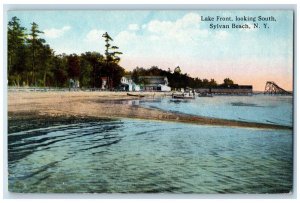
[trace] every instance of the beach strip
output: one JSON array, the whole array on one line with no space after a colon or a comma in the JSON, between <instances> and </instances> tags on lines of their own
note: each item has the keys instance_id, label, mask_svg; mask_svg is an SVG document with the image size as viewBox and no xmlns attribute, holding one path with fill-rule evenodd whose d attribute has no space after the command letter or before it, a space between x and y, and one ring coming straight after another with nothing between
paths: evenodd
<instances>
[{"instance_id":1,"label":"beach strip","mask_svg":"<svg viewBox=\"0 0 300 203\"><path fill-rule=\"evenodd\" d=\"M201 125L206 125L249 128L269 129L292 130L293 128L289 126L240 121L190 115L165 111L157 109L147 108L139 106L134 106L115 101L119 101L139 99L131 96L128 96L126 92L80 92L8 92L8 114L9 120L18 119L23 117L30 121L30 115L38 116L59 117L66 116L90 118L109 119L127 118L152 120L170 122L177 122ZM148 93L138 93L150 98L168 96L164 93L150 92Z\"/></svg>"}]
</instances>

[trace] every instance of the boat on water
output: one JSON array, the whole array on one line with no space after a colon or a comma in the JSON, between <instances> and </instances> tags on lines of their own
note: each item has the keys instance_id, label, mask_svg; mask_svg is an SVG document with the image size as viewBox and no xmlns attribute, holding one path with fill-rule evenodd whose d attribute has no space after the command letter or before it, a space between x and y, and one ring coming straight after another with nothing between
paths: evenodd
<instances>
[{"instance_id":1,"label":"boat on water","mask_svg":"<svg viewBox=\"0 0 300 203\"><path fill-rule=\"evenodd\" d=\"M192 92L184 92L182 93L173 93L172 96L173 99L195 99L195 94Z\"/></svg>"},{"instance_id":2,"label":"boat on water","mask_svg":"<svg viewBox=\"0 0 300 203\"><path fill-rule=\"evenodd\" d=\"M190 101L191 100L185 99L179 99L173 98L168 101L171 103L177 103L175 104L182 103L186 103Z\"/></svg>"},{"instance_id":3,"label":"boat on water","mask_svg":"<svg viewBox=\"0 0 300 203\"><path fill-rule=\"evenodd\" d=\"M127 93L127 96L140 97L145 97L145 95L135 94L133 94Z\"/></svg>"},{"instance_id":4,"label":"boat on water","mask_svg":"<svg viewBox=\"0 0 300 203\"><path fill-rule=\"evenodd\" d=\"M199 92L198 97L212 97L214 96L210 93L200 93Z\"/></svg>"}]
</instances>

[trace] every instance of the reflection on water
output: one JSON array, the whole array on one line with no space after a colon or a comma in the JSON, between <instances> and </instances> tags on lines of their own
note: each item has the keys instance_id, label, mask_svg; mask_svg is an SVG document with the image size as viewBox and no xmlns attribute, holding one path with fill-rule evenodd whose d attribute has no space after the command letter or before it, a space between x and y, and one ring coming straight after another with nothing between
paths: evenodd
<instances>
[{"instance_id":1,"label":"reflection on water","mask_svg":"<svg viewBox=\"0 0 300 203\"><path fill-rule=\"evenodd\" d=\"M251 103L237 102L232 102L231 105L234 106L240 106L255 107L262 107L264 106L260 106L256 104Z\"/></svg>"},{"instance_id":2,"label":"reflection on water","mask_svg":"<svg viewBox=\"0 0 300 203\"><path fill-rule=\"evenodd\" d=\"M90 122L37 129L10 134L8 138L9 172L9 190L16 192L109 192L132 192L136 193L143 192L202 193L265 193L290 192L292 187L292 131L262 130L202 126L174 123L141 121L125 119L117 121Z\"/></svg>"}]
</instances>

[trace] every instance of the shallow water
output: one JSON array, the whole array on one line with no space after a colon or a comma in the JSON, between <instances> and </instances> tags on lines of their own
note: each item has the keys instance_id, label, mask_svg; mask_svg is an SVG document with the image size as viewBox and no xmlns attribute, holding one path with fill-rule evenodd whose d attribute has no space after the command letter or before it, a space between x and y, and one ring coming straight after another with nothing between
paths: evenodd
<instances>
[{"instance_id":1,"label":"shallow water","mask_svg":"<svg viewBox=\"0 0 300 203\"><path fill-rule=\"evenodd\" d=\"M292 131L286 130L259 130L240 128L232 128L201 126L187 124L123 119L118 121L110 121L88 122L30 130L10 134L8 138L9 172L9 190L16 192L86 192L93 193L97 192L120 193L158 192L185 193L267 193L290 192L292 188L293 145L292 138Z\"/></svg>"},{"instance_id":2,"label":"shallow water","mask_svg":"<svg viewBox=\"0 0 300 203\"><path fill-rule=\"evenodd\" d=\"M157 108L164 110L196 115L218 118L264 123L270 123L291 126L293 125L293 96L281 96L259 95L254 95L252 96L225 96L203 97L198 97L194 100L173 100L167 97L160 99L155 102L142 100L139 104L146 107Z\"/></svg>"}]
</instances>

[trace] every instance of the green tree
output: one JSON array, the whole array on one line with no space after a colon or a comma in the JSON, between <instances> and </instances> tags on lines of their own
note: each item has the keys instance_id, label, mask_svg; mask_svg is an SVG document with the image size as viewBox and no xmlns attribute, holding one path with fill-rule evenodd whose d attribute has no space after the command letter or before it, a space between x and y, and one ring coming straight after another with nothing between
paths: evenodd
<instances>
[{"instance_id":1,"label":"green tree","mask_svg":"<svg viewBox=\"0 0 300 203\"><path fill-rule=\"evenodd\" d=\"M94 88L96 87L100 87L101 85L101 73L103 76L107 76L108 75L108 71L105 68L105 60L104 56L97 52L87 52L81 55L82 62L81 65L86 65L86 70L85 71L85 68L81 71L85 73L85 76L83 77L88 77L90 78L88 79L84 79L85 81L89 80L89 85L87 85ZM87 70L87 69L91 68L88 66L90 65L92 68L92 70L90 72L89 76L88 75L89 70ZM85 61L89 63L89 65L86 64Z\"/></svg>"},{"instance_id":2,"label":"green tree","mask_svg":"<svg viewBox=\"0 0 300 203\"><path fill-rule=\"evenodd\" d=\"M135 82L137 84L139 84L140 83L139 78L140 74L139 76L139 70L138 72L139 67L136 67L132 72L131 76L134 83Z\"/></svg>"},{"instance_id":3,"label":"green tree","mask_svg":"<svg viewBox=\"0 0 300 203\"><path fill-rule=\"evenodd\" d=\"M7 45L8 43L8 61L7 59L8 67L8 80L9 84L20 86L21 76L25 69L26 51L25 41L26 39L26 32L25 34L26 29L20 25L20 21L15 15L8 23L8 31L7 35L8 39Z\"/></svg>"},{"instance_id":4,"label":"green tree","mask_svg":"<svg viewBox=\"0 0 300 203\"><path fill-rule=\"evenodd\" d=\"M224 83L222 84L227 85L233 85L234 84L233 80L232 80L229 78L225 78L224 81Z\"/></svg>"},{"instance_id":5,"label":"green tree","mask_svg":"<svg viewBox=\"0 0 300 203\"><path fill-rule=\"evenodd\" d=\"M104 38L105 44L105 52L106 62L110 62L117 63L121 60L120 59L119 55L123 54L122 52L118 51L119 47L115 46L113 46L110 44L113 40L107 32L106 32L101 36Z\"/></svg>"},{"instance_id":6,"label":"green tree","mask_svg":"<svg viewBox=\"0 0 300 203\"><path fill-rule=\"evenodd\" d=\"M39 53L39 51L45 42L45 40L40 38L39 39L39 34L44 33L38 29L38 25L34 22L32 23L31 24L31 29L29 35L28 42L31 52L31 69L30 74L32 78L31 80L31 84L35 86L36 86L36 64L37 56Z\"/></svg>"},{"instance_id":7,"label":"green tree","mask_svg":"<svg viewBox=\"0 0 300 203\"><path fill-rule=\"evenodd\" d=\"M181 70L179 66L178 66L174 69L174 73L181 74Z\"/></svg>"},{"instance_id":8,"label":"green tree","mask_svg":"<svg viewBox=\"0 0 300 203\"><path fill-rule=\"evenodd\" d=\"M102 36L104 38L105 44L105 66L108 70L109 68L109 83L108 81L109 88L116 87L119 83L118 79L120 74L118 71L125 73L124 72L124 71L118 64L120 60L120 59L119 55L123 54L122 52L118 51L119 49L119 47L115 46L113 46L110 44L113 40L106 31Z\"/></svg>"},{"instance_id":9,"label":"green tree","mask_svg":"<svg viewBox=\"0 0 300 203\"><path fill-rule=\"evenodd\" d=\"M39 67L39 71L41 76L40 78L41 82L44 87L46 86L47 77L53 77L53 59L54 55L53 51L48 44L43 46L41 46L39 51L38 58L37 56ZM50 83L49 84L50 86Z\"/></svg>"},{"instance_id":10,"label":"green tree","mask_svg":"<svg viewBox=\"0 0 300 203\"><path fill-rule=\"evenodd\" d=\"M206 88L209 87L209 83L208 79L203 79L202 82L202 87Z\"/></svg>"},{"instance_id":11,"label":"green tree","mask_svg":"<svg viewBox=\"0 0 300 203\"><path fill-rule=\"evenodd\" d=\"M110 67L109 67L112 73L112 81L113 87L117 87L120 83L121 78L125 73L125 72L124 68L123 68L116 63L114 63L110 64Z\"/></svg>"},{"instance_id":12,"label":"green tree","mask_svg":"<svg viewBox=\"0 0 300 203\"><path fill-rule=\"evenodd\" d=\"M75 79L79 79L80 73L80 60L79 56L75 54L72 54L67 57L68 61L68 74L70 78Z\"/></svg>"},{"instance_id":13,"label":"green tree","mask_svg":"<svg viewBox=\"0 0 300 203\"><path fill-rule=\"evenodd\" d=\"M196 77L195 80L195 86L193 87L197 88L201 88L202 86L202 80L200 78Z\"/></svg>"},{"instance_id":14,"label":"green tree","mask_svg":"<svg viewBox=\"0 0 300 203\"><path fill-rule=\"evenodd\" d=\"M84 54L81 55L80 66L80 82L81 86L85 87L89 87L91 84L91 80L95 78L90 77L92 76L93 67L91 63L84 57Z\"/></svg>"},{"instance_id":15,"label":"green tree","mask_svg":"<svg viewBox=\"0 0 300 203\"><path fill-rule=\"evenodd\" d=\"M69 84L67 84L68 74L67 70L68 65L67 56L64 54L59 54L61 55L54 56L53 61L53 73L54 81L53 85L54 85L57 87L65 87Z\"/></svg>"},{"instance_id":16,"label":"green tree","mask_svg":"<svg viewBox=\"0 0 300 203\"><path fill-rule=\"evenodd\" d=\"M209 83L209 87L211 88L212 87L217 87L218 84L217 83L214 79L211 79Z\"/></svg>"}]
</instances>

